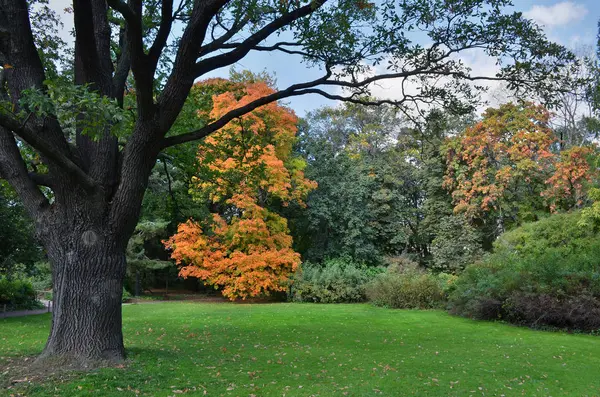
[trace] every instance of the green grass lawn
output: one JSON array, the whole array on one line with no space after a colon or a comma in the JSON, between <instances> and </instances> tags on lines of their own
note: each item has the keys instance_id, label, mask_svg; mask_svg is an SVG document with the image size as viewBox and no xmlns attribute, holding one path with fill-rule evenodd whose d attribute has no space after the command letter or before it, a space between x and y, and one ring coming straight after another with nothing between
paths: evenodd
<instances>
[{"instance_id":1,"label":"green grass lawn","mask_svg":"<svg viewBox=\"0 0 600 397\"><path fill-rule=\"evenodd\" d=\"M123 307L125 341L129 354L129 362L122 368L111 368L28 383L22 382L5 391L6 395L49 396L101 395L106 396L145 395L152 396L203 395L214 396L462 396L600 396L600 337L535 331L501 324L478 322L452 317L443 312L390 310L363 305L262 304L255 305L182 302L132 305ZM0 369L16 356L35 355L43 348L49 327L50 315L35 316L0 320Z\"/></svg>"}]
</instances>

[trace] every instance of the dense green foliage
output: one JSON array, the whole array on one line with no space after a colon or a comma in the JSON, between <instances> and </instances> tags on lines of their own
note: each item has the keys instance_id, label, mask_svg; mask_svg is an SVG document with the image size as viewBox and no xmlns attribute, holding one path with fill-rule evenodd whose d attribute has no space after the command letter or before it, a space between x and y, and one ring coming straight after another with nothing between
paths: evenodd
<instances>
[{"instance_id":1,"label":"dense green foliage","mask_svg":"<svg viewBox=\"0 0 600 397\"><path fill-rule=\"evenodd\" d=\"M467 267L456 283L456 289L451 295L451 312L480 319L500 319L532 326L547 326L582 329L590 331L600 329L600 271L597 260L600 254L600 239L595 228L581 227L580 212L555 215L536 222L526 224L501 236L494 246L494 252L480 262Z\"/></svg>"},{"instance_id":2,"label":"dense green foliage","mask_svg":"<svg viewBox=\"0 0 600 397\"><path fill-rule=\"evenodd\" d=\"M493 323L483 323L450 316L440 311L405 311L376 308L366 305L267 304L258 305L236 304L159 303L155 304L123 306L124 335L129 351L127 365L86 372L71 372L44 379L27 377L28 381L13 384L3 393L42 397L59 395L65 397L86 395L119 396L138 394L142 396L276 396L301 397L313 395L328 396L416 395L435 396L503 395L508 396L592 396L600 394L600 340L596 337L535 331ZM50 315L0 319L0 366L9 372L0 371L0 379L26 379L18 370L23 356L36 355L43 348L50 323Z\"/></svg>"},{"instance_id":3,"label":"dense green foliage","mask_svg":"<svg viewBox=\"0 0 600 397\"><path fill-rule=\"evenodd\" d=\"M0 276L0 309L3 311L5 304L8 310L31 309L39 307L39 303L36 298L36 293L30 281L26 280L16 279L12 280L2 276Z\"/></svg>"},{"instance_id":4,"label":"dense green foliage","mask_svg":"<svg viewBox=\"0 0 600 397\"><path fill-rule=\"evenodd\" d=\"M28 217L23 206L18 199L14 192L4 181L0 180L0 274L11 276L11 274L18 271L18 265L24 265L27 271L32 269L36 261L39 261L42 257L42 251L39 246L34 237L33 230L33 223Z\"/></svg>"},{"instance_id":5,"label":"dense green foliage","mask_svg":"<svg viewBox=\"0 0 600 397\"><path fill-rule=\"evenodd\" d=\"M442 273L436 275L415 269L399 272L392 270L380 275L366 286L366 294L370 302L377 306L381 306L390 308L409 309L432 309L445 307L447 300L447 293L453 286L456 277Z\"/></svg>"},{"instance_id":6,"label":"dense green foliage","mask_svg":"<svg viewBox=\"0 0 600 397\"><path fill-rule=\"evenodd\" d=\"M366 299L365 292L365 285L381 271L376 268L369 268L361 264L356 264L347 258L327 259L321 264L303 263L301 269L296 272L290 292L291 301L299 302L342 303L361 302Z\"/></svg>"},{"instance_id":7,"label":"dense green foliage","mask_svg":"<svg viewBox=\"0 0 600 397\"><path fill-rule=\"evenodd\" d=\"M419 234L418 226L422 216L419 207L423 198L420 184L416 177L416 169L407 159L415 155L415 149L406 144L406 131L399 128L399 118L393 109L387 107L369 108L352 105L336 108L325 108L308 116L302 128L298 150L307 160L306 176L318 183L318 188L310 194L307 202L308 208L291 215L291 226L298 249L306 260L319 262L329 257L349 256L357 261L373 265L383 264L385 257L397 255L406 250L423 253L424 245Z\"/></svg>"},{"instance_id":8,"label":"dense green foliage","mask_svg":"<svg viewBox=\"0 0 600 397\"><path fill-rule=\"evenodd\" d=\"M122 302L127 302L130 298L131 300L132 295L125 289L123 289L122 298Z\"/></svg>"},{"instance_id":9,"label":"dense green foliage","mask_svg":"<svg viewBox=\"0 0 600 397\"><path fill-rule=\"evenodd\" d=\"M144 220L139 222L133 235L129 241L127 249L127 271L126 286L130 291L136 295L140 295L143 291L152 287L155 283L156 272L161 271L167 275L171 273L175 274L176 270L174 264L166 259L166 254L160 241L168 236L167 229L169 222L163 221L148 221Z\"/></svg>"},{"instance_id":10,"label":"dense green foliage","mask_svg":"<svg viewBox=\"0 0 600 397\"><path fill-rule=\"evenodd\" d=\"M444 271L451 272L459 272L467 266L480 258L483 253L483 243L482 231L478 229L468 222L465 217L459 214L457 215L450 215L440 218L434 229L435 234L430 247L432 256L431 267Z\"/></svg>"}]
</instances>

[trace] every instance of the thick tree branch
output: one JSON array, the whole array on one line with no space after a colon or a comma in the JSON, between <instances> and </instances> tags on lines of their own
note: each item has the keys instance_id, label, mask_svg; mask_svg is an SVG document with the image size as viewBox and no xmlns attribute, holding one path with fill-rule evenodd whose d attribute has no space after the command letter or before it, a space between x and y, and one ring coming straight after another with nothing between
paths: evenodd
<instances>
[{"instance_id":1,"label":"thick tree branch","mask_svg":"<svg viewBox=\"0 0 600 397\"><path fill-rule=\"evenodd\" d=\"M149 62L149 57L145 54L143 44L142 7L142 0L129 0L127 4L119 0L107 0L107 4L122 15L125 20L126 24L127 39L125 41L130 69L132 70L136 85L136 96L138 112L141 117L150 117L154 112L154 107L153 88L155 67L152 66L153 62Z\"/></svg>"},{"instance_id":2,"label":"thick tree branch","mask_svg":"<svg viewBox=\"0 0 600 397\"><path fill-rule=\"evenodd\" d=\"M29 175L30 178L36 185L41 186L51 187L53 186L53 182L52 177L48 174L42 174L35 172L30 172Z\"/></svg>"},{"instance_id":3,"label":"thick tree branch","mask_svg":"<svg viewBox=\"0 0 600 397\"><path fill-rule=\"evenodd\" d=\"M299 95L301 95L297 93L301 90L320 85L328 79L332 73L328 68L327 74L320 78L310 82L292 85L287 88L253 101L244 106L233 110L227 113L219 119L209 124L202 128L192 132L166 138L162 141L161 148L164 148L191 141L201 139L215 131L223 127L232 120L245 114L259 107L283 98Z\"/></svg>"},{"instance_id":4,"label":"thick tree branch","mask_svg":"<svg viewBox=\"0 0 600 397\"><path fill-rule=\"evenodd\" d=\"M105 0L73 0L73 6L76 37L75 44L75 83L82 85L86 84L93 90L104 96L112 97L114 93L113 64L111 60L111 30L108 18L108 8ZM76 133L76 140L78 155L82 168L88 176L102 186L109 186L114 183L116 172L113 166L118 152L117 139L111 133L109 128L100 127L99 135L101 139L93 140L83 134L79 127ZM71 174L76 170L70 169Z\"/></svg>"},{"instance_id":5,"label":"thick tree branch","mask_svg":"<svg viewBox=\"0 0 600 397\"><path fill-rule=\"evenodd\" d=\"M119 106L123 107L123 100L127 79L131 65L131 54L128 42L129 38L127 32L127 26L120 33L120 44L121 52L113 78L112 96L117 99Z\"/></svg>"},{"instance_id":6,"label":"thick tree branch","mask_svg":"<svg viewBox=\"0 0 600 397\"><path fill-rule=\"evenodd\" d=\"M237 48L230 52L202 60L196 63L194 70L194 77L199 77L210 71L235 63L245 56L256 46L280 29L301 18L311 14L317 9L323 6L328 0L314 0L308 4L299 8L280 17L269 23L240 44Z\"/></svg>"},{"instance_id":7,"label":"thick tree branch","mask_svg":"<svg viewBox=\"0 0 600 397\"><path fill-rule=\"evenodd\" d=\"M155 137L160 140L167 132L177 117L194 82L193 69L207 32L211 20L229 0L206 0L195 2L189 21L181 38L180 43L175 59L172 71L158 100L157 112L162 115L159 125L160 136Z\"/></svg>"},{"instance_id":8,"label":"thick tree branch","mask_svg":"<svg viewBox=\"0 0 600 397\"><path fill-rule=\"evenodd\" d=\"M113 9L117 11L122 15L125 20L127 24L131 29L131 33L141 38L142 32L142 26L141 21L139 17L134 10L130 5L125 3L120 0L106 0L106 3Z\"/></svg>"},{"instance_id":9,"label":"thick tree branch","mask_svg":"<svg viewBox=\"0 0 600 397\"><path fill-rule=\"evenodd\" d=\"M200 58L219 49L225 49L227 45L226 42L232 38L238 33L242 30L249 20L249 16L243 17L245 18L240 18L232 24L231 28L227 29L225 33L211 42L201 47L198 56Z\"/></svg>"},{"instance_id":10,"label":"thick tree branch","mask_svg":"<svg viewBox=\"0 0 600 397\"><path fill-rule=\"evenodd\" d=\"M50 144L43 139L43 135L29 128L27 123L21 122L15 118L5 113L0 113L0 126L22 138L28 144L46 158L53 162L79 181L86 189L92 190L97 187L95 181L88 175L76 164L70 159Z\"/></svg>"},{"instance_id":11,"label":"thick tree branch","mask_svg":"<svg viewBox=\"0 0 600 397\"><path fill-rule=\"evenodd\" d=\"M162 52L167 43L168 37L171 31L173 20L173 0L162 0L161 13L161 20L156 37L149 51L148 56L149 60L152 64L154 70L155 70Z\"/></svg>"},{"instance_id":12,"label":"thick tree branch","mask_svg":"<svg viewBox=\"0 0 600 397\"><path fill-rule=\"evenodd\" d=\"M36 185L34 181L29 177L25 163L22 158L15 140L12 134L4 127L0 127L0 177L7 180L16 191L28 211L32 217L38 216L40 212L47 208L49 204L47 200Z\"/></svg>"},{"instance_id":13,"label":"thick tree branch","mask_svg":"<svg viewBox=\"0 0 600 397\"><path fill-rule=\"evenodd\" d=\"M75 80L77 84L90 84L92 88L97 90L104 95L111 95L112 88L111 86L112 64L110 60L110 29L106 14L106 3L101 0L94 0L91 5L89 0L73 0L74 22L76 35L75 46Z\"/></svg>"},{"instance_id":14,"label":"thick tree branch","mask_svg":"<svg viewBox=\"0 0 600 397\"><path fill-rule=\"evenodd\" d=\"M6 30L6 37L0 38L0 51L6 59L4 61L9 64L11 68L4 68L2 78L6 85L7 91L2 87L2 96L11 102L14 109L19 109L19 102L22 96L22 92L33 87L44 90L45 72L34 41L30 20L27 11L28 7L26 0L0 0L0 27ZM60 152L65 156L70 156L69 148L58 122L50 119L44 120L35 117L31 122L38 128L44 127L45 139L54 147L54 151Z\"/></svg>"}]
</instances>

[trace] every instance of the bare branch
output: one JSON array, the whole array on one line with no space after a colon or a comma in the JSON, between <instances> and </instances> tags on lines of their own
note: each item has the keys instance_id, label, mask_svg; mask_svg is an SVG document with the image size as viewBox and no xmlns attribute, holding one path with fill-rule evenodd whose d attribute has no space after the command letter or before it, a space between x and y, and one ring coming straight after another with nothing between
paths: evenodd
<instances>
[{"instance_id":1,"label":"bare branch","mask_svg":"<svg viewBox=\"0 0 600 397\"><path fill-rule=\"evenodd\" d=\"M326 60L314 54L311 54L305 51L297 50L293 50L285 47L301 47L302 45L297 43L285 42L280 42L274 44L270 46L262 46L258 45L251 48L251 51L257 51L266 52L279 51L291 55L298 55L317 60L324 61ZM217 49L236 49L240 47L244 43L227 43L222 45Z\"/></svg>"},{"instance_id":2,"label":"bare branch","mask_svg":"<svg viewBox=\"0 0 600 397\"><path fill-rule=\"evenodd\" d=\"M386 104L399 107L409 102L425 104L433 104L437 99L428 94L408 94L405 90L405 85L409 77L422 76L453 77L471 81L499 81L506 80L506 78L491 76L472 76L460 71L448 70L445 64L428 65L430 68L421 67L410 71L382 74L359 80L350 81L330 80L332 73L330 67L326 76L310 82L296 84L272 94L258 99L242 107L232 110L219 119L200 129L180 135L164 138L161 148L173 146L182 143L202 139L222 127L235 118L245 114L259 107L274 101L289 97L310 94L317 94L329 99L365 105L376 106ZM384 99L377 100L365 99L367 93L364 89L369 85L379 81L402 78L402 98L398 100ZM317 86L333 86L360 90L348 95L331 94ZM435 60L438 61L449 56L450 52Z\"/></svg>"},{"instance_id":3,"label":"bare branch","mask_svg":"<svg viewBox=\"0 0 600 397\"><path fill-rule=\"evenodd\" d=\"M231 28L227 29L225 33L221 36L213 40L212 42L202 46L199 51L198 58L202 57L206 55L219 49L223 49L227 48L225 43L232 38L236 34L241 31L248 21L249 19L247 16L239 19L232 24Z\"/></svg>"}]
</instances>

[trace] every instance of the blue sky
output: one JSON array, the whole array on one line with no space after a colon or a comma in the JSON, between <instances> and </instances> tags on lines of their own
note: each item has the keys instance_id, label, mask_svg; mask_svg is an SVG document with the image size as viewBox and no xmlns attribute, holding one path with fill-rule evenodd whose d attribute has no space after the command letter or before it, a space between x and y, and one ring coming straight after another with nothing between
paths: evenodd
<instances>
[{"instance_id":1,"label":"blue sky","mask_svg":"<svg viewBox=\"0 0 600 397\"><path fill-rule=\"evenodd\" d=\"M577 49L587 46L592 48L595 44L600 14L600 0L513 0L515 10L520 11L543 26L549 38L570 48ZM251 54L234 66L240 70L246 69L256 72L265 70L270 73L275 75L279 88L284 88L289 85L318 77L322 74L317 70L307 69L297 58L286 55L260 52ZM334 103L316 95L310 95L288 99L290 106L302 117L306 112L324 105L330 105ZM483 56L469 56L465 60L474 70L481 69L492 70L494 61ZM377 89L374 94L378 96L393 96L394 88L393 82ZM60 12L71 3L71 0L51 0L51 6ZM65 38L72 27L72 15L64 14ZM228 69L222 69L210 75L228 77Z\"/></svg>"}]
</instances>

